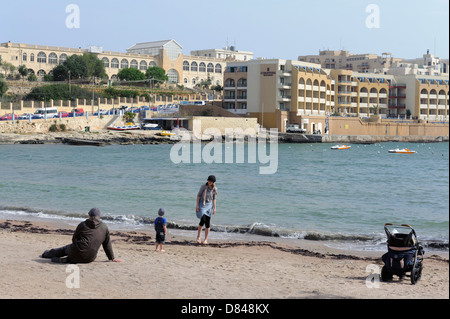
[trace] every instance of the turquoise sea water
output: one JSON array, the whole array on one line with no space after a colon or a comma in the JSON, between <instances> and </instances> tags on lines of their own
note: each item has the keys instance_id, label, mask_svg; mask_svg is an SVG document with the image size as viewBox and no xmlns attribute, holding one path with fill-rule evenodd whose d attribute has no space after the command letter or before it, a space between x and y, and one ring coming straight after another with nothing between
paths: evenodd
<instances>
[{"instance_id":1,"label":"turquoise sea water","mask_svg":"<svg viewBox=\"0 0 450 319\"><path fill-rule=\"evenodd\" d=\"M347 245L358 244L369 249L385 249L384 222L407 223L414 227L420 240L431 249L448 250L449 226L449 143L416 144L408 143L380 143L369 145L353 144L350 150L330 150L331 144L278 144L278 167L275 174L259 175L259 168L269 164L249 163L246 155L244 163L173 163L170 156L171 145L114 145L103 147L56 145L0 145L0 217L23 216L42 216L66 219L85 217L88 210L97 205L110 222L129 227L141 227L155 218L159 207L164 207L172 228L195 229L198 222L195 216L195 199L200 186L210 174L216 175L218 188L217 213L212 220L213 230L230 237L237 233L327 241ZM389 149L405 147L415 150L416 155L388 154ZM224 155L227 146L222 144Z\"/></svg>"}]
</instances>

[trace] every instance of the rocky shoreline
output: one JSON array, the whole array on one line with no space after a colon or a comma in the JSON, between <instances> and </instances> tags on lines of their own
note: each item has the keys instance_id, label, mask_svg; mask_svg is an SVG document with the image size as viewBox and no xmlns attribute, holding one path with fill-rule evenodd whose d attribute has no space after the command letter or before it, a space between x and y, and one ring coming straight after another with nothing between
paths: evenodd
<instances>
[{"instance_id":1,"label":"rocky shoreline","mask_svg":"<svg viewBox=\"0 0 450 319\"><path fill-rule=\"evenodd\" d=\"M179 141L168 136L159 136L157 131L129 131L123 132L105 130L96 132L79 132L75 131L26 134L20 134L6 133L0 134L0 144L60 144L100 146L116 144L122 145L139 144L173 144ZM305 134L283 133L278 133L278 143L338 143L369 144L387 142L433 143L440 142L449 142L449 136L368 136L320 135ZM204 141L210 141L207 137Z\"/></svg>"}]
</instances>

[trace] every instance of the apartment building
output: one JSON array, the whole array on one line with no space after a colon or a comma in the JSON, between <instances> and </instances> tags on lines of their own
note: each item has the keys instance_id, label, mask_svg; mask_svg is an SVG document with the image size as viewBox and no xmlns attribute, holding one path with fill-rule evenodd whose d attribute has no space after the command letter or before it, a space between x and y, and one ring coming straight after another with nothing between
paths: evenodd
<instances>
[{"instance_id":1,"label":"apartment building","mask_svg":"<svg viewBox=\"0 0 450 319\"><path fill-rule=\"evenodd\" d=\"M415 74L399 76L384 74L325 69L319 64L288 60L273 59L269 60L259 59L245 62L229 62L224 74L224 96L223 107L230 111L238 114L256 117L261 125L268 128L277 128L284 133L287 123L296 123L309 132L319 131L324 132L327 117L333 115L367 118L374 114L384 118L402 118L411 117L431 121L448 121L449 95L448 78L443 76L430 76L422 77Z\"/></svg>"},{"instance_id":2,"label":"apartment building","mask_svg":"<svg viewBox=\"0 0 450 319\"><path fill-rule=\"evenodd\" d=\"M363 73L374 69L389 68L396 62L400 62L402 58L394 58L391 53L386 52L379 56L375 54L352 54L348 51L342 50L332 51L334 50L325 50L319 51L319 55L311 55L299 56L297 60L307 62L320 64L323 68L335 70L350 70Z\"/></svg>"},{"instance_id":3,"label":"apartment building","mask_svg":"<svg viewBox=\"0 0 450 319\"><path fill-rule=\"evenodd\" d=\"M211 58L224 59L230 61L245 61L252 60L254 56L253 52L247 51L242 51L236 50L235 46L228 46L222 49L213 49L199 50L191 51L191 56L202 56Z\"/></svg>"}]
</instances>

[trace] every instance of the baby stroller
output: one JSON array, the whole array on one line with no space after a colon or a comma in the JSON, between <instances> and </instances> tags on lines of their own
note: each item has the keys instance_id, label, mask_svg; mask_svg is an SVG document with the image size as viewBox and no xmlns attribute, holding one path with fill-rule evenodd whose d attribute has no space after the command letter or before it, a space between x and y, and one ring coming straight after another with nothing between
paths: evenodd
<instances>
[{"instance_id":1,"label":"baby stroller","mask_svg":"<svg viewBox=\"0 0 450 319\"><path fill-rule=\"evenodd\" d=\"M405 224L396 225L387 222L384 226L387 237L387 242L388 252L381 257L385 265L383 267L381 271L381 277L382 281L387 281L392 280L394 274L401 278L404 276L410 277L412 284L416 284L421 277L422 273L424 251L422 247L419 243L414 229L410 226ZM411 275L407 275L408 271Z\"/></svg>"}]
</instances>

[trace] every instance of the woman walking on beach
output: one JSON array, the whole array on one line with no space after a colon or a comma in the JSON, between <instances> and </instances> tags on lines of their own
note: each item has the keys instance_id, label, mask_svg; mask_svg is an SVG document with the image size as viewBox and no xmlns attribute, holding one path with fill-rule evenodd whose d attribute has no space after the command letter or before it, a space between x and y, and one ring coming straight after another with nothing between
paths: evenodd
<instances>
[{"instance_id":1,"label":"woman walking on beach","mask_svg":"<svg viewBox=\"0 0 450 319\"><path fill-rule=\"evenodd\" d=\"M202 185L197 195L196 205L196 209L197 217L200 218L200 222L198 228L197 243L201 243L201 233L204 225L205 227L205 238L202 244L207 244L207 241L210 229L210 222L211 216L216 213L216 203L217 189L215 186L216 178L214 175L210 175L207 180L207 183Z\"/></svg>"}]
</instances>

